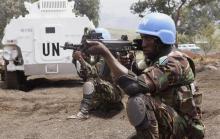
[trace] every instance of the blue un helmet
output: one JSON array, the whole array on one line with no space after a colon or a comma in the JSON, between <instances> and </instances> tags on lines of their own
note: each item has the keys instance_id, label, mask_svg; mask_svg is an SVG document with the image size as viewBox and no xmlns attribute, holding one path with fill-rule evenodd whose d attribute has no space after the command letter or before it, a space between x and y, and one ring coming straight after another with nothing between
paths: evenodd
<instances>
[{"instance_id":1,"label":"blue un helmet","mask_svg":"<svg viewBox=\"0 0 220 139\"><path fill-rule=\"evenodd\" d=\"M155 36L159 38L165 44L166 44L170 45L175 43L176 39L176 29L175 24L172 18L169 16L165 14L161 13L150 13L145 16L139 24L137 31L138 33L143 34Z\"/></svg>"},{"instance_id":2,"label":"blue un helmet","mask_svg":"<svg viewBox=\"0 0 220 139\"><path fill-rule=\"evenodd\" d=\"M103 39L110 40L111 39L111 35L107 29L103 28L96 28L95 31L97 33L102 33L102 35Z\"/></svg>"}]
</instances>

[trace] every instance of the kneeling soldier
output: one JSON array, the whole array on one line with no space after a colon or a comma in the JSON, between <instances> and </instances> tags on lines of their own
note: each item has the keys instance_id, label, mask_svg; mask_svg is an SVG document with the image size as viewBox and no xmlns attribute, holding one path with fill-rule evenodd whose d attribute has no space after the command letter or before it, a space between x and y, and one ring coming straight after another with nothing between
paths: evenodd
<instances>
[{"instance_id":1,"label":"kneeling soldier","mask_svg":"<svg viewBox=\"0 0 220 139\"><path fill-rule=\"evenodd\" d=\"M161 138L168 139L182 139L186 137L190 139L200 139L204 138L204 126L201 121L200 110L195 100L195 94L193 82L195 78L195 68L192 60L184 54L176 50L173 46L176 40L176 28L173 20L167 15L160 13L153 13L146 15L140 23L137 32L142 36L142 46L145 57L145 62L147 67L137 74L131 71L130 71L117 61L103 44L98 42L91 42L87 49L87 53L103 56L111 71L116 79L117 84L120 86L129 97L127 104L127 113L130 123L136 128L136 134L131 138L150 139L157 139Z\"/></svg>"}]
</instances>

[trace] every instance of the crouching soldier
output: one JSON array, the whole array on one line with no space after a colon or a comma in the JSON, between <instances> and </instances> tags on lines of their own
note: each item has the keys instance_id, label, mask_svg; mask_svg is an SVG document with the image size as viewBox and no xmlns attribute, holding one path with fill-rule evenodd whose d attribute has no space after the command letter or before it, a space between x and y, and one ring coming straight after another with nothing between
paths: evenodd
<instances>
[{"instance_id":1,"label":"crouching soldier","mask_svg":"<svg viewBox=\"0 0 220 139\"><path fill-rule=\"evenodd\" d=\"M84 79L86 80L83 86L83 98L80 105L80 109L78 113L74 115L69 116L68 119L85 119L89 118L89 114L92 109L100 109L106 112L110 110L117 110L119 111L123 109L123 105L122 100L124 92L119 88L119 86L114 83L112 79L111 73L108 67L105 62L101 59L94 65L89 64L91 63L85 62L87 61L84 55L79 51L78 51L73 54L73 59L75 59L79 61L81 65L81 68ZM128 64L127 60L128 61L130 61L130 59L126 59L122 57L121 60L123 61L127 61L124 63Z\"/></svg>"},{"instance_id":2,"label":"crouching soldier","mask_svg":"<svg viewBox=\"0 0 220 139\"><path fill-rule=\"evenodd\" d=\"M145 56L145 62L147 67L138 74L130 71L117 61L103 44L98 42L90 42L87 51L89 53L103 56L110 69L114 76L117 83L129 97L127 104L127 113L130 123L136 128L136 134L130 138L151 139L157 139L161 138L166 139L180 139L184 138L195 139L200 139L204 138L204 126L201 121L200 111L194 99L194 91L193 82L195 78L195 68L193 62L189 57L178 51L173 46L176 40L176 30L174 22L169 16L161 13L152 13L145 16L138 26L137 32L141 34L143 52Z\"/></svg>"}]
</instances>

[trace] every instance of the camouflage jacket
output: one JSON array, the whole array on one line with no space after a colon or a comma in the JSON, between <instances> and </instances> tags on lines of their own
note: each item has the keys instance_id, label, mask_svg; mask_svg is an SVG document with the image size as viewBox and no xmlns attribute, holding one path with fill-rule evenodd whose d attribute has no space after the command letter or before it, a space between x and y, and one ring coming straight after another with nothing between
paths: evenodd
<instances>
[{"instance_id":1,"label":"camouflage jacket","mask_svg":"<svg viewBox=\"0 0 220 139\"><path fill-rule=\"evenodd\" d=\"M81 76L82 76L86 79L93 78L97 78L98 76L98 74L97 69L95 65L92 65L87 62L83 59L79 61L81 65L81 71L80 72Z\"/></svg>"},{"instance_id":2,"label":"camouflage jacket","mask_svg":"<svg viewBox=\"0 0 220 139\"><path fill-rule=\"evenodd\" d=\"M145 80L147 85L148 84L150 88L150 92L154 94L155 93L159 93L172 87L190 84L191 83L194 81L194 75L193 68L191 68L191 67L188 56L178 51L173 51L167 55L160 58L156 62L151 64L148 68L144 69L143 72L145 74L146 80Z\"/></svg>"},{"instance_id":3,"label":"camouflage jacket","mask_svg":"<svg viewBox=\"0 0 220 139\"><path fill-rule=\"evenodd\" d=\"M192 94L191 90L190 85L194 80L195 76L194 68L194 64L192 60L186 55L176 50L172 50L168 55L161 57L155 62L150 64L149 67L145 68L142 72L142 77L144 74L145 82L148 86L150 91L150 93L154 98L158 99L164 103L175 108L175 109L184 113L191 114L193 110L187 105L187 110L185 110L185 109L182 102L188 99L192 99ZM193 105L190 101L189 105Z\"/></svg>"}]
</instances>

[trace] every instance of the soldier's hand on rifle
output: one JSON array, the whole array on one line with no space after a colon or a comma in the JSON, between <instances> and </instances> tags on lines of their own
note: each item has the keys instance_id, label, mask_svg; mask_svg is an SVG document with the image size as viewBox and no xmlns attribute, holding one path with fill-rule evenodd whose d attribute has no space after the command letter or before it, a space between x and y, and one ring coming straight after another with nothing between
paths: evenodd
<instances>
[{"instance_id":1,"label":"soldier's hand on rifle","mask_svg":"<svg viewBox=\"0 0 220 139\"><path fill-rule=\"evenodd\" d=\"M130 69L132 64L135 59L135 57L134 52L129 52L125 54L120 54L120 52L117 58L119 62L127 68Z\"/></svg>"},{"instance_id":2,"label":"soldier's hand on rifle","mask_svg":"<svg viewBox=\"0 0 220 139\"><path fill-rule=\"evenodd\" d=\"M108 52L109 51L107 47L103 44L101 42L95 41L87 41L87 46L86 53L88 53L94 55L100 55L105 56L106 52Z\"/></svg>"},{"instance_id":3,"label":"soldier's hand on rifle","mask_svg":"<svg viewBox=\"0 0 220 139\"><path fill-rule=\"evenodd\" d=\"M82 52L80 51L75 51L75 53L74 51L72 55L73 59L78 60L79 60L79 61L83 59Z\"/></svg>"},{"instance_id":4,"label":"soldier's hand on rifle","mask_svg":"<svg viewBox=\"0 0 220 139\"><path fill-rule=\"evenodd\" d=\"M128 54L126 55L120 55L118 58L119 62L123 65L129 65L131 61Z\"/></svg>"}]
</instances>

